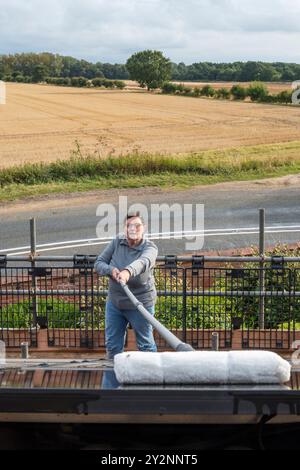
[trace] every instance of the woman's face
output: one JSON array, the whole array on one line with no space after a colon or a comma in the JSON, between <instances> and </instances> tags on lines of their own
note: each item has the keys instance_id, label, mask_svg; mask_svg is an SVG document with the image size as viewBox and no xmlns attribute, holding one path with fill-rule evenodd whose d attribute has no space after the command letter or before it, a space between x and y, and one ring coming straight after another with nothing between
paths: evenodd
<instances>
[{"instance_id":1,"label":"woman's face","mask_svg":"<svg viewBox=\"0 0 300 470\"><path fill-rule=\"evenodd\" d=\"M142 239L144 232L145 228L144 225L139 217L132 217L126 221L125 230L125 234L127 238L131 240L138 241Z\"/></svg>"}]
</instances>

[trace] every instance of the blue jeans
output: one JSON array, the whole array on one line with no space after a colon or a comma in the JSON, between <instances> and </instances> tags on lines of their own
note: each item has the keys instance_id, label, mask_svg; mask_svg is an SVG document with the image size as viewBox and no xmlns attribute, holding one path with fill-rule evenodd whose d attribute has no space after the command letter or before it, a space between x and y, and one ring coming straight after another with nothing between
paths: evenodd
<instances>
[{"instance_id":1,"label":"blue jeans","mask_svg":"<svg viewBox=\"0 0 300 470\"><path fill-rule=\"evenodd\" d=\"M153 331L152 327L137 309L118 309L109 299L106 304L105 317L105 325L106 345L107 357L111 359L117 354L124 350L125 336L128 323L130 323L135 332L138 349L141 351L147 351L156 352L157 348L153 336ZM156 308L153 306L146 309L152 314L153 316Z\"/></svg>"}]
</instances>

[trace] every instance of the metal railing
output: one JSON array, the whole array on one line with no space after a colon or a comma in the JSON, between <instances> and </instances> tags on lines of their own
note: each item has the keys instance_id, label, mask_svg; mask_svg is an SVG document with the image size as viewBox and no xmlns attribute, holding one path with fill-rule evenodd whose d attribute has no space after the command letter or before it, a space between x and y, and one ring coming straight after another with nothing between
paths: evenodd
<instances>
[{"instance_id":1,"label":"metal railing","mask_svg":"<svg viewBox=\"0 0 300 470\"><path fill-rule=\"evenodd\" d=\"M290 348L296 332L300 327L300 258L222 257L185 257L168 256L159 258L154 273L158 295L155 314L161 322L183 340L198 349L211 347L211 334L219 332L219 348L232 348L233 331L241 330L241 348L264 348L273 349ZM108 279L98 276L93 267L96 256L64 257L64 267L31 266L26 257L23 266L10 266L10 262L3 255L0 261L0 339L4 341L7 347L18 347L24 341L28 341L31 348L37 346L37 333L39 329L47 329L48 347L101 348L105 345L104 325L105 305L108 288ZM57 257L40 257L39 261L55 261ZM167 346L157 337L158 346L162 348ZM263 291L260 286L262 276L264 280Z\"/></svg>"},{"instance_id":2,"label":"metal railing","mask_svg":"<svg viewBox=\"0 0 300 470\"><path fill-rule=\"evenodd\" d=\"M264 211L260 209L259 228L259 256L159 256L154 272L158 296L156 307L156 317L169 329L197 349L212 347L217 335L219 348L255 348L278 349L290 348L300 329L300 257L265 256L264 239ZM31 348L38 347L39 330L46 330L48 347L71 348L105 348L105 305L108 288L108 278L98 277L93 268L96 256L88 255L62 256L39 256L36 252L36 236L35 219L30 220L31 251L29 256L10 256L0 253L0 340L4 341L7 347L19 347L22 342L28 342ZM165 342L156 336L158 348L166 348Z\"/></svg>"}]
</instances>

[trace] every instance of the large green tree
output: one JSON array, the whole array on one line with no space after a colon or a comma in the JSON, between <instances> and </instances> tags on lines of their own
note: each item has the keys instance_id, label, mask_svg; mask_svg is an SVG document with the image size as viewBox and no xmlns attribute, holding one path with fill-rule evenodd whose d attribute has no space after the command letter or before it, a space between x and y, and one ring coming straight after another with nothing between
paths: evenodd
<instances>
[{"instance_id":1,"label":"large green tree","mask_svg":"<svg viewBox=\"0 0 300 470\"><path fill-rule=\"evenodd\" d=\"M130 75L130 78L137 81L142 87L146 86L148 90L161 87L164 82L170 80L171 77L172 65L169 59L164 57L161 51L144 50L144 51L135 53L127 60L126 67Z\"/></svg>"}]
</instances>

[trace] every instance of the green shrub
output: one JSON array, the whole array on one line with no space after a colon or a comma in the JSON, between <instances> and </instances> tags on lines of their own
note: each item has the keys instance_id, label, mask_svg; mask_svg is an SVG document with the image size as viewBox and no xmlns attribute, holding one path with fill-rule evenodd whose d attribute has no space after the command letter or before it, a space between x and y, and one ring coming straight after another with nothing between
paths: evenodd
<instances>
[{"instance_id":1,"label":"green shrub","mask_svg":"<svg viewBox=\"0 0 300 470\"><path fill-rule=\"evenodd\" d=\"M177 85L171 82L166 82L162 85L161 92L167 94L173 94L175 93L177 89Z\"/></svg>"},{"instance_id":2,"label":"green shrub","mask_svg":"<svg viewBox=\"0 0 300 470\"><path fill-rule=\"evenodd\" d=\"M180 94L183 93L184 93L185 88L184 84L181 83L177 85L176 89L176 93Z\"/></svg>"},{"instance_id":3,"label":"green shrub","mask_svg":"<svg viewBox=\"0 0 300 470\"><path fill-rule=\"evenodd\" d=\"M112 80L106 80L103 85L106 88L112 89L114 88L114 84Z\"/></svg>"},{"instance_id":4,"label":"green shrub","mask_svg":"<svg viewBox=\"0 0 300 470\"><path fill-rule=\"evenodd\" d=\"M105 78L98 77L93 79L92 78L91 82L94 87L99 87L104 86L104 84L106 80Z\"/></svg>"},{"instance_id":5,"label":"green shrub","mask_svg":"<svg viewBox=\"0 0 300 470\"><path fill-rule=\"evenodd\" d=\"M72 77L71 80L71 86L78 87L83 87L87 86L88 81L87 78L83 77Z\"/></svg>"},{"instance_id":6,"label":"green shrub","mask_svg":"<svg viewBox=\"0 0 300 470\"><path fill-rule=\"evenodd\" d=\"M276 103L276 95L271 95L269 94L264 97L264 98L260 100L260 102L265 103Z\"/></svg>"},{"instance_id":7,"label":"green shrub","mask_svg":"<svg viewBox=\"0 0 300 470\"><path fill-rule=\"evenodd\" d=\"M83 308L77 303L68 301L63 299L49 298L48 300L42 299L37 302L38 315L47 318L48 328L79 328L95 326L95 328L104 328L104 308L105 300L100 298L98 303L91 308L92 303L89 299L86 311L84 308L84 302L82 302ZM25 300L16 304L3 305L0 311L0 326L3 328L29 328L33 326L32 305L32 301Z\"/></svg>"},{"instance_id":8,"label":"green shrub","mask_svg":"<svg viewBox=\"0 0 300 470\"><path fill-rule=\"evenodd\" d=\"M200 91L201 96L213 97L215 95L215 91L213 87L209 85L206 85L202 87Z\"/></svg>"},{"instance_id":9,"label":"green shrub","mask_svg":"<svg viewBox=\"0 0 300 470\"><path fill-rule=\"evenodd\" d=\"M292 91L285 90L278 93L279 94L274 95L274 100L277 102L287 104L292 103Z\"/></svg>"},{"instance_id":10,"label":"green shrub","mask_svg":"<svg viewBox=\"0 0 300 470\"><path fill-rule=\"evenodd\" d=\"M119 80L109 80L104 78L98 77L91 80L91 82L92 86L96 87L115 88L120 89L124 89L126 85L125 84L123 81Z\"/></svg>"},{"instance_id":11,"label":"green shrub","mask_svg":"<svg viewBox=\"0 0 300 470\"><path fill-rule=\"evenodd\" d=\"M194 87L193 92L193 96L195 97L199 97L201 94L201 89L198 87Z\"/></svg>"},{"instance_id":12,"label":"green shrub","mask_svg":"<svg viewBox=\"0 0 300 470\"><path fill-rule=\"evenodd\" d=\"M230 90L231 95L232 95L235 100L244 100L247 96L247 92L246 88L245 88L240 85L233 85Z\"/></svg>"},{"instance_id":13,"label":"green shrub","mask_svg":"<svg viewBox=\"0 0 300 470\"><path fill-rule=\"evenodd\" d=\"M247 90L247 95L250 97L251 101L264 101L268 95L268 91L264 83L260 82L254 82L252 83L251 83Z\"/></svg>"},{"instance_id":14,"label":"green shrub","mask_svg":"<svg viewBox=\"0 0 300 470\"><path fill-rule=\"evenodd\" d=\"M219 99L230 99L230 90L224 87L221 88L216 90L215 93L215 97Z\"/></svg>"},{"instance_id":15,"label":"green shrub","mask_svg":"<svg viewBox=\"0 0 300 470\"><path fill-rule=\"evenodd\" d=\"M120 80L114 80L114 82L113 82L115 87L118 89L123 90L125 87L126 86L124 82Z\"/></svg>"},{"instance_id":16,"label":"green shrub","mask_svg":"<svg viewBox=\"0 0 300 470\"><path fill-rule=\"evenodd\" d=\"M25 79L23 75L17 75L16 77L15 75L14 81L19 83L24 82Z\"/></svg>"},{"instance_id":17,"label":"green shrub","mask_svg":"<svg viewBox=\"0 0 300 470\"><path fill-rule=\"evenodd\" d=\"M185 86L183 92L185 95L192 96L193 91L191 87Z\"/></svg>"}]
</instances>

